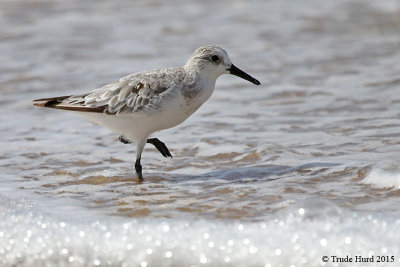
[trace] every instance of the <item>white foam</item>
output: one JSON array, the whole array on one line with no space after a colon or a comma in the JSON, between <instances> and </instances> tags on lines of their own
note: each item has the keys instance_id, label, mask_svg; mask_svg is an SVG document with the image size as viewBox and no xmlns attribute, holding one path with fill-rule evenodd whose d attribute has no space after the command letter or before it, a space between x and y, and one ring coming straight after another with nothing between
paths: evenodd
<instances>
[{"instance_id":1,"label":"white foam","mask_svg":"<svg viewBox=\"0 0 400 267\"><path fill-rule=\"evenodd\" d=\"M400 221L394 216L383 214L358 213L343 210L329 202L316 199L297 203L288 211L277 214L261 222L237 222L200 220L151 219L97 218L91 215L80 220L59 217L36 209L28 208L23 204L3 199L6 203L0 209L0 265L9 266L45 266L49 265L66 266L205 266L316 266L323 265L322 256L328 256L331 264L332 256L345 257L380 255L399 255Z\"/></svg>"},{"instance_id":2,"label":"white foam","mask_svg":"<svg viewBox=\"0 0 400 267\"><path fill-rule=\"evenodd\" d=\"M360 182L362 183L369 184L375 187L382 188L399 188L400 190L400 172L398 171L388 170L378 169L374 169Z\"/></svg>"}]
</instances>

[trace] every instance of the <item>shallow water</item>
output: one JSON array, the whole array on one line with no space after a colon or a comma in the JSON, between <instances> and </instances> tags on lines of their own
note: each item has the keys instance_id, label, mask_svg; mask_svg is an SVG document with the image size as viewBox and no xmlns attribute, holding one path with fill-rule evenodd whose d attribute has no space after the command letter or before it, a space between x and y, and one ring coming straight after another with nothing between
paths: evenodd
<instances>
[{"instance_id":1,"label":"shallow water","mask_svg":"<svg viewBox=\"0 0 400 267\"><path fill-rule=\"evenodd\" d=\"M333 262L333 257L374 256L374 265L389 265L377 262L379 256L394 256L392 266L400 263L400 171L399 167L400 131L400 77L400 5L398 1L218 1L145 1L133 3L129 1L4 1L0 2L0 83L1 97L0 212L0 264L24 266L97 266L295 266L344 265ZM146 147L143 159L145 181L141 184L133 173L134 147L120 143L117 135L67 112L31 107L31 99L84 92L140 70L182 65L197 46L216 43L227 49L234 64L262 81L259 87L233 76L219 77L214 95L197 113L180 126L153 135L167 144L174 157L166 160L152 147ZM322 261L322 256L329 256L327 264ZM374 266L368 262L356 266Z\"/></svg>"}]
</instances>

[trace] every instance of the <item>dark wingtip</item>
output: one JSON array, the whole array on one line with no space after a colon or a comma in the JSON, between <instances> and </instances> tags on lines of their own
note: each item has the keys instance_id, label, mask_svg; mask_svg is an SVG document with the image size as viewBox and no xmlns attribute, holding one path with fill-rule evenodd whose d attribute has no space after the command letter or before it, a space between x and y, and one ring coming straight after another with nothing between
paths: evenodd
<instances>
[{"instance_id":1,"label":"dark wingtip","mask_svg":"<svg viewBox=\"0 0 400 267\"><path fill-rule=\"evenodd\" d=\"M37 102L35 99L33 103L34 106L45 107L46 102Z\"/></svg>"},{"instance_id":2,"label":"dark wingtip","mask_svg":"<svg viewBox=\"0 0 400 267\"><path fill-rule=\"evenodd\" d=\"M69 97L70 97L70 95L68 96L64 96L48 98L45 98L33 100L33 105L43 107L51 107L62 102L65 99Z\"/></svg>"}]
</instances>

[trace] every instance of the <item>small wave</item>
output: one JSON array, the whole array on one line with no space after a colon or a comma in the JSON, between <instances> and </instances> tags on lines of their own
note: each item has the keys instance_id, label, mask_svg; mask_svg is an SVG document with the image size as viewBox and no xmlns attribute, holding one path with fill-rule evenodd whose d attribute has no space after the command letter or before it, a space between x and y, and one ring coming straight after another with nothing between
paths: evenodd
<instances>
[{"instance_id":1,"label":"small wave","mask_svg":"<svg viewBox=\"0 0 400 267\"><path fill-rule=\"evenodd\" d=\"M366 184L370 184L375 187L384 188L395 188L400 189L400 171L377 169L373 169L361 182Z\"/></svg>"}]
</instances>

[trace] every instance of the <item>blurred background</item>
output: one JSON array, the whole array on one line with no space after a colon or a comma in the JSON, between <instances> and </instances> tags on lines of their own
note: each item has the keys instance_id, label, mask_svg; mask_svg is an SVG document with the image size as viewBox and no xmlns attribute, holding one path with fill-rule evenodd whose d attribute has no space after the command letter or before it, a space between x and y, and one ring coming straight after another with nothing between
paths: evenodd
<instances>
[{"instance_id":1,"label":"blurred background","mask_svg":"<svg viewBox=\"0 0 400 267\"><path fill-rule=\"evenodd\" d=\"M378 256L386 256L392 267L400 263L400 172L399 168L400 116L400 2L396 0L355 0L319 1L315 0L193 1L99 1L0 0L0 141L0 264L7 266L237 266L337 266L332 257L374 256L375 265L389 265L377 262ZM183 65L195 49L205 44L217 44L227 50L233 63L262 82L258 87L234 76L226 75L219 77L213 97L182 125L159 133L155 136L167 144L174 158L165 160L153 147L146 147L143 157L145 183L139 183L133 171L134 146L119 143L117 135L67 112L32 107L31 101L38 98L83 93L138 71ZM321 259L328 255L328 263Z\"/></svg>"}]
</instances>

